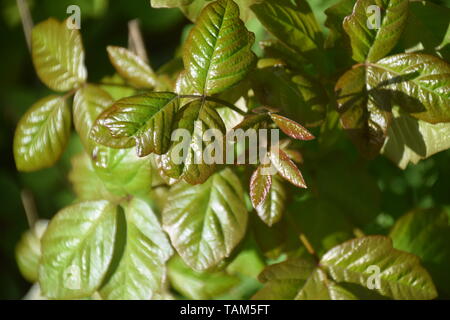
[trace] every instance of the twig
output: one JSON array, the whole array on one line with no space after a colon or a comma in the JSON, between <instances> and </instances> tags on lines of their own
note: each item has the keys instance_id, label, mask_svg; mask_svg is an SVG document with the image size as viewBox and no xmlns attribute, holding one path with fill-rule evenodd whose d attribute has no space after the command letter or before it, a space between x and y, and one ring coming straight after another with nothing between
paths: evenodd
<instances>
[{"instance_id":1,"label":"twig","mask_svg":"<svg viewBox=\"0 0 450 320\"><path fill-rule=\"evenodd\" d=\"M31 32L34 24L31 16L29 8L27 4L26 0L16 0L21 20L25 36L28 49L31 53Z\"/></svg>"},{"instance_id":2,"label":"twig","mask_svg":"<svg viewBox=\"0 0 450 320\"><path fill-rule=\"evenodd\" d=\"M148 58L141 32L140 33L139 23L138 19L135 19L128 22L128 31L129 29L128 38L128 45L129 49L138 55L142 60L148 64Z\"/></svg>"},{"instance_id":3,"label":"twig","mask_svg":"<svg viewBox=\"0 0 450 320\"><path fill-rule=\"evenodd\" d=\"M21 191L21 198L24 208L28 223L28 224L31 230L32 229L39 218L37 212L33 195L29 190L25 189Z\"/></svg>"}]
</instances>

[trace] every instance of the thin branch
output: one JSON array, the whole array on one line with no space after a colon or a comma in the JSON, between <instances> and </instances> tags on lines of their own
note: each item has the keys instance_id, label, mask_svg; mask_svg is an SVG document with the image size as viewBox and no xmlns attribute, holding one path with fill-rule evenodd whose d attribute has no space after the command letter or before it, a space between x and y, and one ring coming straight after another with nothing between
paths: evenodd
<instances>
[{"instance_id":1,"label":"thin branch","mask_svg":"<svg viewBox=\"0 0 450 320\"><path fill-rule=\"evenodd\" d=\"M25 36L28 49L31 53L31 32L34 25L33 22L28 5L26 1L27 0L16 0L21 20Z\"/></svg>"},{"instance_id":2,"label":"thin branch","mask_svg":"<svg viewBox=\"0 0 450 320\"><path fill-rule=\"evenodd\" d=\"M21 191L21 196L22 204L23 204L27 219L28 223L30 229L32 229L39 218L38 216L34 198L32 193L29 190L25 189Z\"/></svg>"},{"instance_id":3,"label":"thin branch","mask_svg":"<svg viewBox=\"0 0 450 320\"><path fill-rule=\"evenodd\" d=\"M141 32L140 30L139 23L138 19L135 19L128 22L128 31L129 29L128 38L128 45L129 49L135 53L144 61L148 64L148 58Z\"/></svg>"}]
</instances>

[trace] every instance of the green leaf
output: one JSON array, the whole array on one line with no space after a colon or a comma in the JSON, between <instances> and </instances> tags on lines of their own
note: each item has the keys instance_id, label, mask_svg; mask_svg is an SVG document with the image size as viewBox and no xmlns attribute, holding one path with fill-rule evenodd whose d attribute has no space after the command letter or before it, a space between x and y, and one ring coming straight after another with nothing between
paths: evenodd
<instances>
[{"instance_id":1,"label":"green leaf","mask_svg":"<svg viewBox=\"0 0 450 320\"><path fill-rule=\"evenodd\" d=\"M395 108L393 111L394 117L387 134L387 138L382 150L383 154L390 159L402 169L405 169L409 163L416 164L421 160L432 156L437 153L450 148L450 123L444 123L432 124L418 120Z\"/></svg>"},{"instance_id":2,"label":"green leaf","mask_svg":"<svg viewBox=\"0 0 450 320\"><path fill-rule=\"evenodd\" d=\"M67 207L59 212L51 221L42 239L42 256L39 274L39 281L43 295L49 298L67 299L88 297L98 289L111 261L113 254L114 243L116 235L117 211L116 206L104 200L81 202Z\"/></svg>"},{"instance_id":3,"label":"green leaf","mask_svg":"<svg viewBox=\"0 0 450 320\"><path fill-rule=\"evenodd\" d=\"M151 6L155 8L170 8L188 5L192 3L195 0L151 0Z\"/></svg>"},{"instance_id":4,"label":"green leaf","mask_svg":"<svg viewBox=\"0 0 450 320\"><path fill-rule=\"evenodd\" d=\"M116 102L109 108L104 111L97 119L96 125L106 127L114 138L133 138L135 141L137 154L141 157L145 156L151 153L162 154L167 152L171 142L172 126L179 102L177 95L173 93L155 92L124 98Z\"/></svg>"},{"instance_id":5,"label":"green leaf","mask_svg":"<svg viewBox=\"0 0 450 320\"><path fill-rule=\"evenodd\" d=\"M446 62L433 56L424 54L409 54L407 53L391 56L381 60L374 64L370 64L368 68L368 82L371 87L375 88L375 92L384 103L389 104L384 101L385 97L413 116L421 120L432 123L446 122L450 122L450 65Z\"/></svg>"},{"instance_id":6,"label":"green leaf","mask_svg":"<svg viewBox=\"0 0 450 320\"><path fill-rule=\"evenodd\" d=\"M265 57L273 58L281 60L291 69L301 71L305 71L305 65L309 64L305 57L300 55L295 51L279 41L275 40L265 40L267 41L262 41L258 44L262 47Z\"/></svg>"},{"instance_id":7,"label":"green leaf","mask_svg":"<svg viewBox=\"0 0 450 320\"><path fill-rule=\"evenodd\" d=\"M69 29L66 25L66 21L60 22L51 18L34 27L32 31L32 58L37 73L40 79L50 88L56 91L67 91L78 87L87 80L87 72L84 63L84 53L80 34L78 30L74 29Z\"/></svg>"},{"instance_id":8,"label":"green leaf","mask_svg":"<svg viewBox=\"0 0 450 320\"><path fill-rule=\"evenodd\" d=\"M107 199L111 201L118 201L122 195L114 195L108 190L105 184L95 171L90 157L84 152L72 157L71 162L72 167L69 173L68 178L72 185L74 192L79 200L92 200Z\"/></svg>"},{"instance_id":9,"label":"green leaf","mask_svg":"<svg viewBox=\"0 0 450 320\"><path fill-rule=\"evenodd\" d=\"M229 291L239 283L239 278L233 275L228 274L224 271L208 272L201 272L193 270L188 266L184 264L182 259L178 255L170 260L168 267L168 273L171 285L174 289L180 293L185 297L189 299L202 300L213 299Z\"/></svg>"},{"instance_id":10,"label":"green leaf","mask_svg":"<svg viewBox=\"0 0 450 320\"><path fill-rule=\"evenodd\" d=\"M339 282L343 281L358 284L364 287L368 287L369 279L374 273L369 267L374 266L378 268L380 272L375 275L379 281L380 287L374 289L382 295L396 299L415 299L413 300L434 299L437 295L436 290L430 276L425 269L421 266L418 258L411 254L397 250L392 247L392 242L389 238L381 236L370 236L362 238L355 239L338 246L327 252L321 259L320 264L331 276L335 281Z\"/></svg>"},{"instance_id":11,"label":"green leaf","mask_svg":"<svg viewBox=\"0 0 450 320\"><path fill-rule=\"evenodd\" d=\"M216 110L217 104L203 99L199 100L197 99L185 105L177 112L174 124L174 128L179 129L183 134L180 139L173 142L168 152L159 159L160 169L168 176L176 179L180 178L191 184L204 183L215 170L217 162L214 157L208 160L204 154L211 148L218 152L223 149L223 145L219 142L207 142L203 141L203 132L209 129L216 129L224 136L226 131L225 125ZM220 161L224 160L221 156ZM189 136L185 136L188 132Z\"/></svg>"},{"instance_id":12,"label":"green leaf","mask_svg":"<svg viewBox=\"0 0 450 320\"><path fill-rule=\"evenodd\" d=\"M124 206L126 221L125 249L119 259L117 266L113 266L110 277L106 279L105 283L99 291L101 296L105 299L109 300L113 299L128 300L144 300L153 299L163 292L166 279L166 269L165 264L173 252L167 237L163 231L157 218L152 209L147 202L138 198L134 198Z\"/></svg>"},{"instance_id":13,"label":"green leaf","mask_svg":"<svg viewBox=\"0 0 450 320\"><path fill-rule=\"evenodd\" d=\"M169 235L173 245L183 259L185 263L195 270L204 270L216 265L230 254L243 237L245 233L247 224L247 212L244 201L244 193L238 177L228 168L211 176L204 184L193 186L183 183L176 184L172 189L166 206L163 212L163 225L165 230Z\"/></svg>"},{"instance_id":14,"label":"green leaf","mask_svg":"<svg viewBox=\"0 0 450 320\"><path fill-rule=\"evenodd\" d=\"M20 240L15 249L15 254L18 266L21 273L24 277L28 281L33 283L37 281L38 277L39 261L41 257L41 247L40 240L47 226L48 222L47 220L38 220L33 227L33 228L27 231L22 235Z\"/></svg>"},{"instance_id":15,"label":"green leaf","mask_svg":"<svg viewBox=\"0 0 450 320\"><path fill-rule=\"evenodd\" d=\"M254 42L254 34L247 31L244 24L239 18L239 7L231 0L218 0L205 7L198 18L195 26L190 33L183 48L183 60L186 71L185 75L192 88L194 93L205 95L210 95L222 92L233 86L246 77L248 72L254 64L255 56L251 49Z\"/></svg>"},{"instance_id":16,"label":"green leaf","mask_svg":"<svg viewBox=\"0 0 450 320\"><path fill-rule=\"evenodd\" d=\"M276 125L286 134L291 137L295 139L302 140L311 140L315 138L311 133L302 126L294 121L280 115L271 113L270 116Z\"/></svg>"},{"instance_id":17,"label":"green leaf","mask_svg":"<svg viewBox=\"0 0 450 320\"><path fill-rule=\"evenodd\" d=\"M14 155L16 166L19 171L33 171L53 166L58 160L62 154L68 142L71 128L71 113L64 97L52 95L40 100L33 105L22 117L17 126L14 138Z\"/></svg>"},{"instance_id":18,"label":"green leaf","mask_svg":"<svg viewBox=\"0 0 450 320\"><path fill-rule=\"evenodd\" d=\"M320 63L324 63L323 44L323 37L320 28L310 7L306 1L302 0L297 1L295 6L290 0L266 0L261 3L252 5L251 8L266 29L270 32L282 42L289 47L297 51L297 53L303 56L308 60L314 63L317 67L321 68Z\"/></svg>"},{"instance_id":19,"label":"green leaf","mask_svg":"<svg viewBox=\"0 0 450 320\"><path fill-rule=\"evenodd\" d=\"M326 94L322 88L321 85L302 75L291 75L281 68L266 68L255 70L252 74L252 87L258 100L261 104L281 109L286 116L307 126L315 126L321 123L324 118L326 107Z\"/></svg>"},{"instance_id":20,"label":"green leaf","mask_svg":"<svg viewBox=\"0 0 450 320\"><path fill-rule=\"evenodd\" d=\"M450 295L449 286L450 288L450 275L447 268L450 264L450 251L447 244L450 243L450 228L447 215L444 211L437 209L429 209L427 210L415 210L401 217L395 224L390 233L395 248L404 251L414 254L420 257L423 264L429 272L433 279L439 291L445 292L447 296Z\"/></svg>"},{"instance_id":21,"label":"green leaf","mask_svg":"<svg viewBox=\"0 0 450 320\"><path fill-rule=\"evenodd\" d=\"M330 279L324 271L316 266L312 261L297 258L269 266L259 276L260 281L265 282L265 287L256 294L252 299L274 300L272 299L281 300L353 300L357 298L354 295L338 285Z\"/></svg>"},{"instance_id":22,"label":"green leaf","mask_svg":"<svg viewBox=\"0 0 450 320\"><path fill-rule=\"evenodd\" d=\"M343 22L345 17L349 15L353 12L353 8L357 0L342 0L330 7L325 10L326 17L325 26L329 28L330 32L326 42L327 47L339 44L338 41L342 39L344 34L346 36L343 26Z\"/></svg>"},{"instance_id":23,"label":"green leaf","mask_svg":"<svg viewBox=\"0 0 450 320\"><path fill-rule=\"evenodd\" d=\"M434 53L437 51L446 61L450 58L448 49L450 41L450 28L448 20L448 16L450 16L450 7L441 6L429 1L415 1L410 3L410 11L405 29L399 42L399 47L406 52L420 51L430 53Z\"/></svg>"},{"instance_id":24,"label":"green leaf","mask_svg":"<svg viewBox=\"0 0 450 320\"><path fill-rule=\"evenodd\" d=\"M157 81L156 76L150 66L145 62L138 56L126 48L113 46L108 46L107 49L110 60L117 72L121 76L134 86L138 88L151 88L155 87Z\"/></svg>"},{"instance_id":25,"label":"green leaf","mask_svg":"<svg viewBox=\"0 0 450 320\"><path fill-rule=\"evenodd\" d=\"M101 112L111 105L114 101L108 93L99 87L91 84L87 84L78 90L77 91L74 97L73 108L73 119L75 128L85 149L90 153L94 150L96 144L90 137L90 131L96 119Z\"/></svg>"},{"instance_id":26,"label":"green leaf","mask_svg":"<svg viewBox=\"0 0 450 320\"><path fill-rule=\"evenodd\" d=\"M302 188L307 188L307 187L300 171L297 167L283 150L279 149L277 150L271 150L269 154L271 164L275 167L278 172L283 178L291 183L296 186Z\"/></svg>"},{"instance_id":27,"label":"green leaf","mask_svg":"<svg viewBox=\"0 0 450 320\"><path fill-rule=\"evenodd\" d=\"M271 176L269 175L263 176L259 174L259 179L265 179L271 181L269 186L266 192L266 196L258 203L254 203L253 197L254 189L251 184L250 190L253 205L258 215L261 219L265 223L269 226L271 226L280 221L284 212L286 201L286 191L282 183L281 179L277 176ZM254 174L258 171L259 167ZM252 178L252 182L254 181Z\"/></svg>"},{"instance_id":28,"label":"green leaf","mask_svg":"<svg viewBox=\"0 0 450 320\"><path fill-rule=\"evenodd\" d=\"M340 116L341 125L347 132L353 142L364 156L368 158L373 158L378 154L384 143L391 118L390 113L381 107L370 93L373 92L367 82L368 72L362 67L349 70L339 78L335 88Z\"/></svg>"},{"instance_id":29,"label":"green leaf","mask_svg":"<svg viewBox=\"0 0 450 320\"><path fill-rule=\"evenodd\" d=\"M353 59L358 62L369 61L376 61L386 56L395 46L400 38L407 21L408 13L408 0L358 0L354 6L353 13L345 18L342 26L349 36L353 53ZM377 14L367 9L371 6L377 6L380 11L380 25L377 26L376 15Z\"/></svg>"}]
</instances>

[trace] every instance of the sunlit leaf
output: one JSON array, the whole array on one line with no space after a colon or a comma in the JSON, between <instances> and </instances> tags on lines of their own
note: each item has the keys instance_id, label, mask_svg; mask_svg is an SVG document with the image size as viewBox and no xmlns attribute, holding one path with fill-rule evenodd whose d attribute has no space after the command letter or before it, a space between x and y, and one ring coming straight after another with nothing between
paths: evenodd
<instances>
[{"instance_id":1,"label":"sunlit leaf","mask_svg":"<svg viewBox=\"0 0 450 320\"><path fill-rule=\"evenodd\" d=\"M277 126L286 134L295 139L302 140L310 140L314 139L314 137L309 131L299 124L294 121L287 118L279 115L277 114L270 114L270 116Z\"/></svg>"},{"instance_id":2,"label":"sunlit leaf","mask_svg":"<svg viewBox=\"0 0 450 320\"><path fill-rule=\"evenodd\" d=\"M60 96L51 95L40 100L33 105L22 117L17 126L14 139L14 157L18 171L33 171L52 166L56 163L62 154L69 140L71 125L71 113L68 104L64 98Z\"/></svg>"},{"instance_id":3,"label":"sunlit leaf","mask_svg":"<svg viewBox=\"0 0 450 320\"><path fill-rule=\"evenodd\" d=\"M110 60L113 65L118 73L131 84L139 88L153 88L156 84L156 76L153 71L148 64L144 62L141 58L129 50L125 48L113 46L108 46L107 49Z\"/></svg>"},{"instance_id":4,"label":"sunlit leaf","mask_svg":"<svg viewBox=\"0 0 450 320\"><path fill-rule=\"evenodd\" d=\"M210 95L221 92L241 81L245 77L255 61L255 55L251 50L254 40L254 35L246 30L244 23L239 18L239 7L231 0L218 0L205 7L198 18L185 43L183 51L183 60L186 70L186 77L195 92L188 92Z\"/></svg>"},{"instance_id":5,"label":"sunlit leaf","mask_svg":"<svg viewBox=\"0 0 450 320\"><path fill-rule=\"evenodd\" d=\"M111 261L116 233L117 213L116 206L104 200L77 203L62 210L52 219L42 239L42 256L39 274L39 282L44 295L50 298L68 299L88 297L99 287Z\"/></svg>"},{"instance_id":6,"label":"sunlit leaf","mask_svg":"<svg viewBox=\"0 0 450 320\"><path fill-rule=\"evenodd\" d=\"M379 288L375 287L374 289L384 296L396 299L434 299L437 295L436 290L429 274L420 264L419 258L411 254L397 250L392 247L392 242L389 238L381 236L370 236L349 241L332 249L323 256L320 263L331 276L334 280L339 282L343 281L358 284L366 287L369 285L370 277L374 275L374 271L369 267L374 266L379 269L375 277L379 282Z\"/></svg>"},{"instance_id":7,"label":"sunlit leaf","mask_svg":"<svg viewBox=\"0 0 450 320\"><path fill-rule=\"evenodd\" d=\"M134 198L124 206L126 225L124 250L118 259L117 265L112 264L111 274L107 278L104 285L100 290L100 295L107 300L115 299L147 300L157 297L157 295L162 293L166 279L166 269L165 264L173 252L167 237L161 228L159 221L151 208L147 202L138 198Z\"/></svg>"},{"instance_id":8,"label":"sunlit leaf","mask_svg":"<svg viewBox=\"0 0 450 320\"><path fill-rule=\"evenodd\" d=\"M294 185L301 188L307 188L306 184L300 171L297 167L287 155L283 150L279 149L278 150L274 150L269 153L271 163L282 177Z\"/></svg>"},{"instance_id":9,"label":"sunlit leaf","mask_svg":"<svg viewBox=\"0 0 450 320\"><path fill-rule=\"evenodd\" d=\"M202 270L212 267L228 256L243 237L245 233L247 222L247 214L242 187L238 178L229 168L212 175L204 184L194 186L184 183L179 183L172 188L167 204L163 212L163 225L165 230L169 235L173 245L186 264L197 270Z\"/></svg>"},{"instance_id":10,"label":"sunlit leaf","mask_svg":"<svg viewBox=\"0 0 450 320\"><path fill-rule=\"evenodd\" d=\"M344 19L343 26L350 38L353 54L353 59L359 62L368 61L376 61L386 56L394 48L401 36L403 29L405 28L408 15L408 0L358 0L355 5L352 14L348 16ZM377 21L377 15L379 15L379 21Z\"/></svg>"},{"instance_id":11,"label":"sunlit leaf","mask_svg":"<svg viewBox=\"0 0 450 320\"><path fill-rule=\"evenodd\" d=\"M155 92L125 98L115 102L111 107L102 112L97 120L96 126L102 126L108 129L113 138L133 138L135 141L137 154L141 157L145 156L151 153L161 154L166 153L170 145L173 121L178 108L178 100L177 95L173 93Z\"/></svg>"},{"instance_id":12,"label":"sunlit leaf","mask_svg":"<svg viewBox=\"0 0 450 320\"><path fill-rule=\"evenodd\" d=\"M86 81L87 73L84 63L84 53L80 35L78 29L69 29L66 24L66 21L60 22L55 19L51 18L34 27L32 33L32 56L34 65L39 78L50 88L56 91L67 91L79 87L82 83Z\"/></svg>"}]
</instances>

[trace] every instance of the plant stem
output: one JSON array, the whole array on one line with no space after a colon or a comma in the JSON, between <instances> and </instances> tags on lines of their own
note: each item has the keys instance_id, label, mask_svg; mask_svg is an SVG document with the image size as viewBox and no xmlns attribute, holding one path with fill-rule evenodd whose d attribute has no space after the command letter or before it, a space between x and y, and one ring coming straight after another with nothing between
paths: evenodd
<instances>
[{"instance_id":1,"label":"plant stem","mask_svg":"<svg viewBox=\"0 0 450 320\"><path fill-rule=\"evenodd\" d=\"M16 0L21 20L26 40L27 46L30 53L31 51L31 33L33 26L33 22L28 5L27 4L26 0Z\"/></svg>"}]
</instances>

